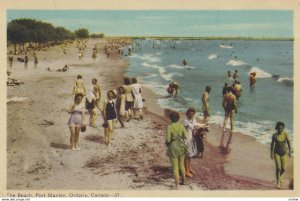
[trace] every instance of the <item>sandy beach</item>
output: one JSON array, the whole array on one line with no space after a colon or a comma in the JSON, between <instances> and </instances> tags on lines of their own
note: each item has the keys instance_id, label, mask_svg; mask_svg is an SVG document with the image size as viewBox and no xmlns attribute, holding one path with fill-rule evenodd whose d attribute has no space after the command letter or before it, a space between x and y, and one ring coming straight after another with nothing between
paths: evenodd
<instances>
[{"instance_id":1,"label":"sandy beach","mask_svg":"<svg viewBox=\"0 0 300 201\"><path fill-rule=\"evenodd\" d=\"M166 131L169 121L166 117L167 111L156 104L157 95L148 89L143 87L143 98L145 98L145 116L143 120L132 120L126 123L124 128L120 128L120 124L116 124L116 128L113 137L112 146L107 147L104 142L104 131L102 127L103 120L98 110L96 122L96 128L88 127L86 132L80 134L79 144L81 151L71 151L69 143L69 130L67 123L69 116L67 109L73 100L72 87L78 74L82 75L87 88L92 86L91 80L95 76L99 81L102 91L102 103L109 89L114 89L123 84L123 76L128 65L127 60L117 55L106 56L103 51L105 40L89 39L83 60L79 61L77 49L74 44L67 44L67 54L63 54L59 45L37 52L39 59L38 67L34 70L32 56L29 61L28 70L24 70L24 63L18 62L15 57L11 73L16 78L21 80L25 83L17 86L7 86L7 99L18 98L25 98L18 101L11 101L7 103L7 190L156 190L169 191L174 184L170 163L166 154L165 139ZM218 147L222 131L221 127L211 124L206 140L204 158L193 159L193 167L197 171L193 178L189 178L187 186L180 186L180 190L206 191L211 190L276 190L274 161L270 159L269 147L258 142L254 138L238 133L234 133L230 154L225 155L221 153ZM289 158L289 165L285 175L282 189L286 190L291 189L293 176L293 158ZM92 49L96 43L99 49L96 60L92 60ZM71 68L66 72L57 72L56 70L62 68L66 63ZM52 71L46 71L48 67Z\"/></svg>"}]
</instances>

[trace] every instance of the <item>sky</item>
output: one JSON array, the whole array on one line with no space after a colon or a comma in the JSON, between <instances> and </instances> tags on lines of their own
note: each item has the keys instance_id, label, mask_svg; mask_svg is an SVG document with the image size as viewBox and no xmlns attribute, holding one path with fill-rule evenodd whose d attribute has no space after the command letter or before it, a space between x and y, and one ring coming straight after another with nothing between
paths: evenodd
<instances>
[{"instance_id":1,"label":"sky","mask_svg":"<svg viewBox=\"0 0 300 201\"><path fill-rule=\"evenodd\" d=\"M113 36L175 36L198 37L212 36L210 37L225 36L260 37L293 37L293 11L285 10L206 10L182 10L178 11L172 10L122 10L7 10L7 23L14 19L23 18L29 18L51 23L55 26L62 26L72 31L81 28L87 28L90 33L102 33Z\"/></svg>"}]
</instances>

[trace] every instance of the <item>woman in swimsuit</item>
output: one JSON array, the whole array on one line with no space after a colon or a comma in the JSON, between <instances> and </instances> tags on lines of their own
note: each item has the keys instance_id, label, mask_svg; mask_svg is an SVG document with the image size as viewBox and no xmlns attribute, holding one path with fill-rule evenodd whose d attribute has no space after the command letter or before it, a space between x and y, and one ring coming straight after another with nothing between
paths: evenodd
<instances>
[{"instance_id":1,"label":"woman in swimsuit","mask_svg":"<svg viewBox=\"0 0 300 201\"><path fill-rule=\"evenodd\" d=\"M111 138L114 130L116 118L117 118L117 114L114 100L112 100L116 98L116 95L114 91L113 90L109 90L107 94L107 100L104 101L103 112L104 121L105 141L108 146L111 142Z\"/></svg>"},{"instance_id":2,"label":"woman in swimsuit","mask_svg":"<svg viewBox=\"0 0 300 201\"><path fill-rule=\"evenodd\" d=\"M78 148L79 133L81 128L84 124L84 116L85 108L84 101L82 101L83 97L83 95L81 94L76 94L74 99L74 103L71 106L68 112L72 114L71 115L69 119L68 124L70 131L71 134L70 139L71 148L73 151L76 150L80 150L79 146Z\"/></svg>"},{"instance_id":3,"label":"woman in swimsuit","mask_svg":"<svg viewBox=\"0 0 300 201\"><path fill-rule=\"evenodd\" d=\"M280 189L283 182L283 173L285 172L287 165L287 154L290 158L291 156L291 148L289 139L287 134L284 130L284 123L282 122L277 122L275 129L278 131L272 136L271 149L271 159L275 159L276 170L277 188Z\"/></svg>"}]
</instances>

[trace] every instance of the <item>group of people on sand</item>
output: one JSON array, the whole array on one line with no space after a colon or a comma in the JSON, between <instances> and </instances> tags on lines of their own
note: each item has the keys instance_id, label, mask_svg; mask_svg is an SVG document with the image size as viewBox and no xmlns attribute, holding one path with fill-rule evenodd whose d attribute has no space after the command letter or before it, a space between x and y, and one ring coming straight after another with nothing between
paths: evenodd
<instances>
[{"instance_id":1,"label":"group of people on sand","mask_svg":"<svg viewBox=\"0 0 300 201\"><path fill-rule=\"evenodd\" d=\"M119 121L121 128L125 128L125 122L129 122L132 118L137 119L143 119L143 102L144 100L141 95L142 92L141 87L136 78L124 78L124 85L118 87L117 90L108 90L106 98L101 106L101 89L97 79L95 78L92 79L92 87L87 91L81 75L78 75L73 88L74 101L68 111L70 113L70 117L68 123L71 135L70 138L71 149L76 150L80 149L78 146L79 133L86 130L87 121L85 118L85 113L89 113L89 126L96 127L96 123L97 109L102 114L103 120L103 125L106 146L111 144L112 137L116 123Z\"/></svg>"},{"instance_id":2,"label":"group of people on sand","mask_svg":"<svg viewBox=\"0 0 300 201\"><path fill-rule=\"evenodd\" d=\"M133 44L131 43L133 43L131 38L126 38L122 37L118 38L118 37L116 38L109 38L107 41L107 42L104 47L104 52L107 56L108 58L111 53L117 53L122 56L124 53L124 48L129 46ZM130 56L132 52L132 49L129 47L128 50L128 55Z\"/></svg>"},{"instance_id":3,"label":"group of people on sand","mask_svg":"<svg viewBox=\"0 0 300 201\"><path fill-rule=\"evenodd\" d=\"M186 112L186 117L183 122L179 122L180 116L179 112L172 111L169 115L170 120L170 124L167 129L166 143L167 149L167 154L171 162L173 173L175 180L175 188L178 189L179 185L186 185L187 183L186 177L192 177L196 172L192 167L192 159L198 157L202 158L204 150L204 140L205 136L208 131L208 125L200 123L196 121L195 116L196 112L194 108L189 108ZM181 183L180 180L180 175L181 177Z\"/></svg>"},{"instance_id":4,"label":"group of people on sand","mask_svg":"<svg viewBox=\"0 0 300 201\"><path fill-rule=\"evenodd\" d=\"M24 66L26 71L28 68L28 64L29 60L28 53L26 52L23 52L22 54L24 53L24 57L23 58L19 56L18 55L17 60L20 62L24 62ZM11 70L13 66L13 64L14 58L13 53L11 50L8 56L8 60L10 68ZM32 57L33 55L33 59L34 69L37 69L38 59L36 52L33 52Z\"/></svg>"}]
</instances>

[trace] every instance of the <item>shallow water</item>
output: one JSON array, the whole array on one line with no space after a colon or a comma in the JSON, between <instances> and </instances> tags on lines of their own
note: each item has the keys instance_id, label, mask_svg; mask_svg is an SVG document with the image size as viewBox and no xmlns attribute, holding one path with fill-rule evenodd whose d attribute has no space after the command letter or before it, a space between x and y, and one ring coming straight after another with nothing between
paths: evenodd
<instances>
[{"instance_id":1,"label":"shallow water","mask_svg":"<svg viewBox=\"0 0 300 201\"><path fill-rule=\"evenodd\" d=\"M129 59L129 66L126 76L134 77L138 77L144 85L150 88L156 93L166 97L167 94L166 89L170 81L175 81L179 83L180 87L179 95L176 99L166 98L159 99L158 103L163 107L184 111L189 107L194 107L201 116L201 95L208 84L213 88L210 94L210 102L212 118L210 122L221 125L223 121L222 96L222 88L225 82L231 84L232 80L227 79L226 74L229 69L233 75L234 70L238 70L238 79L241 83L243 87L243 92L238 104L238 112L235 118L236 130L248 135L255 137L258 141L265 144L269 144L277 121L282 121L286 124L286 128L292 140L293 134L293 41L249 41L227 40L223 41L215 40L166 40L162 41L152 40L135 40L135 44L133 47L133 54L125 57ZM253 71L257 72L257 85L253 88L249 87L248 79L249 73ZM183 59L187 60L188 64L186 67L181 64Z\"/></svg>"}]
</instances>

